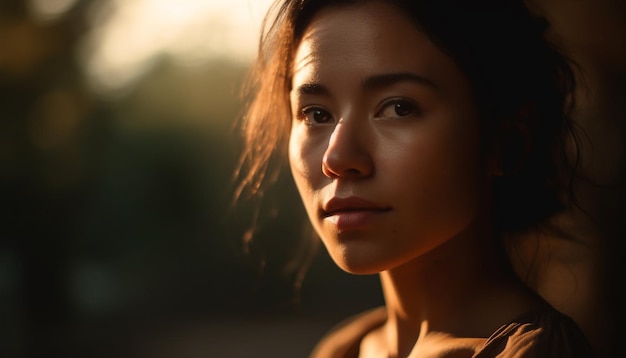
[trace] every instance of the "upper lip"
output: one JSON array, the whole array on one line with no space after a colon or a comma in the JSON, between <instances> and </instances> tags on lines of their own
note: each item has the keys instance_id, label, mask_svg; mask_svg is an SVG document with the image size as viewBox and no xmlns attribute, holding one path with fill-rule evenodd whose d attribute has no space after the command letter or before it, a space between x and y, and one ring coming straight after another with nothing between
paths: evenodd
<instances>
[{"instance_id":1,"label":"upper lip","mask_svg":"<svg viewBox=\"0 0 626 358\"><path fill-rule=\"evenodd\" d=\"M361 210L374 211L385 211L390 210L390 207L384 206L381 205L363 198L351 196L346 198L334 197L329 200L324 204L322 208L323 212L323 216L330 216L340 212L357 211Z\"/></svg>"}]
</instances>

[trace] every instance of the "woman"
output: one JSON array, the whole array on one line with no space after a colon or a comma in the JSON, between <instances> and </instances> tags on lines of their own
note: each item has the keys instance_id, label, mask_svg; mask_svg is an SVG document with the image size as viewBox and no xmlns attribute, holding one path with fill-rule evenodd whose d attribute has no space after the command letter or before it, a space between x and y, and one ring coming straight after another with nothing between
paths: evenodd
<instances>
[{"instance_id":1,"label":"woman","mask_svg":"<svg viewBox=\"0 0 626 358\"><path fill-rule=\"evenodd\" d=\"M327 334L310 356L317 357L588 357L592 354L584 335L573 320L554 309L519 278L511 267L506 251L507 235L532 230L568 204L567 190L559 186L559 153L564 151L563 139L572 126L565 112L575 79L567 61L544 40L545 23L533 18L521 2L512 0L364 1L285 0L276 4L275 19L261 43L259 58L251 78L251 101L242 127L247 148L243 158L248 170L241 189L257 190L265 183L265 172L275 155L288 154L289 166L310 221L337 266L353 274L380 274L386 306L350 319Z\"/></svg>"}]
</instances>

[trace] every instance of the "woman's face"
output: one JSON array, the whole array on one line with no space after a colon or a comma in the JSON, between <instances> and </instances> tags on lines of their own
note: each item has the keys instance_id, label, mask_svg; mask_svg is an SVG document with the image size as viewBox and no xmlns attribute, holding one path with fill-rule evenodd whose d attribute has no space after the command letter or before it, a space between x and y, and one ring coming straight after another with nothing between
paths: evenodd
<instances>
[{"instance_id":1,"label":"woman's face","mask_svg":"<svg viewBox=\"0 0 626 358\"><path fill-rule=\"evenodd\" d=\"M463 232L476 220L483 205L481 201L487 177L481 157L478 119L468 80L452 60L438 49L415 25L393 6L376 1L346 6L329 6L314 16L295 52L290 100L293 120L289 148L291 170L310 220L335 262L346 271L356 273L374 273L392 268L426 253Z\"/></svg>"}]
</instances>

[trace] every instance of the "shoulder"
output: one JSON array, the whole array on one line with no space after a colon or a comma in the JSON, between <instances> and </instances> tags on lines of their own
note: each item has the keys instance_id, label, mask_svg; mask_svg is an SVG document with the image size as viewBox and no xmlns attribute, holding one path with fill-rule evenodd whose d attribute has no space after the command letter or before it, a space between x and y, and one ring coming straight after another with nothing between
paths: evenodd
<instances>
[{"instance_id":1,"label":"shoulder","mask_svg":"<svg viewBox=\"0 0 626 358\"><path fill-rule=\"evenodd\" d=\"M520 316L511 322L502 326L489 337L484 346L475 356L476 358L497 357L572 357L578 357L583 358L594 357L591 347L583 333L573 319L551 308L538 311L530 312Z\"/></svg>"},{"instance_id":2,"label":"shoulder","mask_svg":"<svg viewBox=\"0 0 626 358\"><path fill-rule=\"evenodd\" d=\"M349 318L341 322L333 328L320 340L311 353L310 358L322 358L357 357L360 344L365 335L385 322L387 315L384 307L378 307Z\"/></svg>"}]
</instances>

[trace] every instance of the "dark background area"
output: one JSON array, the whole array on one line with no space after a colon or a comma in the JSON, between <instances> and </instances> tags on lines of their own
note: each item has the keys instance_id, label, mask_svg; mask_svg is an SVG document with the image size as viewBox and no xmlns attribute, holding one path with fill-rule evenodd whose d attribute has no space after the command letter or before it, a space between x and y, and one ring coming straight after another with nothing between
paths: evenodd
<instances>
[{"instance_id":1,"label":"dark background area","mask_svg":"<svg viewBox=\"0 0 626 358\"><path fill-rule=\"evenodd\" d=\"M234 123L242 107L237 94L247 65L218 58L196 66L182 66L164 55L142 79L113 99L101 97L90 88L78 62L77 49L80 39L91 29L86 17L91 1L78 2L60 19L42 23L31 15L26 1L0 0L0 209L0 357L293 357L306 355L316 340L337 320L381 302L375 277L350 278L334 266L325 255L301 251L303 215L289 179L272 196L278 202L264 202L253 242L245 242L255 204L245 201L233 205L233 177L239 149ZM312 261L304 285L298 290L297 285L307 261ZM270 221L265 212L275 216L282 206L280 221Z\"/></svg>"},{"instance_id":2,"label":"dark background area","mask_svg":"<svg viewBox=\"0 0 626 358\"><path fill-rule=\"evenodd\" d=\"M336 268L321 247L306 243L305 219L288 174L266 196L253 240L248 242L255 203L244 201L233 207L233 175L240 146L233 125L243 105L236 95L247 65L218 59L195 66L181 66L164 56L142 79L114 100L97 96L87 84L76 55L78 42L91 29L87 17L90 1L78 1L64 16L52 22L39 22L30 14L25 0L0 0L0 357L304 357L321 335L343 318L382 303L376 276L351 276ZM595 145L585 152L584 170L603 186L587 183L580 185L581 198L599 222L603 264L596 278L600 292L583 311L592 313L601 308L613 317L623 298L619 293L625 234L625 147L626 120L626 3L615 0L594 1L536 0L540 10L548 14L573 57L584 67L592 93L580 99L577 118ZM600 330L598 344L611 345L616 337ZM594 329L607 323L603 315L588 325Z\"/></svg>"}]
</instances>

